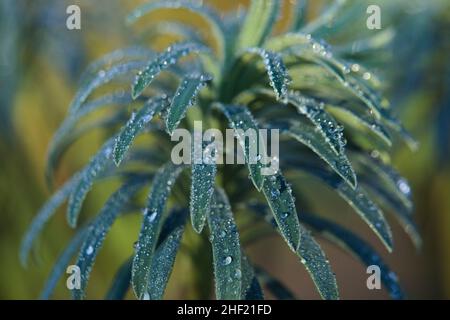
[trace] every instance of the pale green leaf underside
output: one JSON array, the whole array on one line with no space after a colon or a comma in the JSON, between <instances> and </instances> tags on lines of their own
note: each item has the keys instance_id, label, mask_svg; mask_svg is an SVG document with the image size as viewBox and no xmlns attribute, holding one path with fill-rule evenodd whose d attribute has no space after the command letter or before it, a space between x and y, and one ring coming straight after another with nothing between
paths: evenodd
<instances>
[{"instance_id":1,"label":"pale green leaf underside","mask_svg":"<svg viewBox=\"0 0 450 320\"><path fill-rule=\"evenodd\" d=\"M208 224L210 229L213 254L213 260L215 277L216 293L216 298L222 300L233 300L240 299L241 295L242 272L241 263L241 250L239 240L239 235L236 227L228 200L223 190L217 189L213 196L213 200L211 204L211 208L207 216Z\"/></svg>"}]
</instances>

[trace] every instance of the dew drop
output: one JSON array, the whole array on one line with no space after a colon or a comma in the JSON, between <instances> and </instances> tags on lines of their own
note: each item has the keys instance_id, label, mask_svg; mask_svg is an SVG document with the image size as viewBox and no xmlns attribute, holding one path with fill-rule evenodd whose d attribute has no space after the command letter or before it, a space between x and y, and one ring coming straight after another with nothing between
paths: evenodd
<instances>
[{"instance_id":1,"label":"dew drop","mask_svg":"<svg viewBox=\"0 0 450 320\"><path fill-rule=\"evenodd\" d=\"M86 250L86 254L89 255L91 255L93 253L94 249L92 246L89 246Z\"/></svg>"},{"instance_id":2,"label":"dew drop","mask_svg":"<svg viewBox=\"0 0 450 320\"><path fill-rule=\"evenodd\" d=\"M232 257L230 256L228 256L224 258L223 261L223 265L226 265L224 266L231 264L232 260Z\"/></svg>"}]
</instances>

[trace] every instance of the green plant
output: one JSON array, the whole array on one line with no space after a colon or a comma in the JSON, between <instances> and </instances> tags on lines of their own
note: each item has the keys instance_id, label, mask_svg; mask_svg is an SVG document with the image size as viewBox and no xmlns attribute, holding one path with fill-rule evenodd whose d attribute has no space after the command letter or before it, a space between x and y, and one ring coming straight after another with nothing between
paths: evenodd
<instances>
[{"instance_id":1,"label":"green plant","mask_svg":"<svg viewBox=\"0 0 450 320\"><path fill-rule=\"evenodd\" d=\"M392 234L381 210L369 196L367 191L388 206L394 207L396 216L418 246L420 239L411 216L412 204L408 183L389 165L388 150L397 136L414 146L414 142L401 125L390 113L387 100L380 95L378 79L359 64L346 62L334 55L330 47L312 36L327 26L344 1L338 1L314 21L305 25L302 2L297 7L289 33L274 34L273 27L279 15L281 1L252 1L246 14L235 14L222 18L205 5L190 1L149 2L130 13L127 22L132 23L144 15L162 9L187 10L205 20L210 26L212 41L208 42L180 22L157 23L146 36L155 37L168 33L185 39L158 53L144 47L132 47L116 51L93 63L84 75L67 117L54 137L49 151L47 177L49 181L61 155L77 138L93 128L103 127L112 134L87 165L62 186L38 213L23 241L21 255L24 263L38 233L57 208L68 198L67 218L70 226L76 227L83 202L94 183L101 179L117 179L123 184L109 199L97 216L80 229L55 266L43 294L47 298L74 254L78 251L77 265L81 268L81 288L72 291L74 298L83 298L92 266L107 233L116 218L143 207L137 193L151 184L140 233L133 256L120 269L108 297L123 298L130 282L138 299L162 299L190 212L193 230L204 235L208 233L212 248L216 298L222 299L257 299L263 297L260 281L279 298L292 298L292 294L262 269L254 267L245 254L235 219L243 225L244 240L263 235L268 226L278 231L309 272L321 296L326 299L338 299L336 279L322 250L310 233L309 228L354 253L367 265L378 264L382 270L382 281L394 299L403 296L395 275L369 245L348 230L313 213L297 212L297 204L306 209L309 201L304 197L297 201L292 192L300 183L298 174L306 174L317 178L349 203L380 239L388 250L392 250ZM280 164L294 185L289 184L281 171L271 176L261 176L262 163L218 167L214 164L175 165L169 160L172 144L167 134L179 126L192 130L193 120L201 120L208 127L243 129L254 128L278 128L282 134ZM111 105L110 114L93 123L80 121L93 112ZM110 90L120 89L92 99L94 91L107 83ZM142 133L151 143L130 148L135 138ZM165 209L168 199L174 200L168 214ZM270 223L262 225L257 223L265 219ZM135 79L129 91L130 77ZM245 147L246 160L250 157Z\"/></svg>"}]
</instances>

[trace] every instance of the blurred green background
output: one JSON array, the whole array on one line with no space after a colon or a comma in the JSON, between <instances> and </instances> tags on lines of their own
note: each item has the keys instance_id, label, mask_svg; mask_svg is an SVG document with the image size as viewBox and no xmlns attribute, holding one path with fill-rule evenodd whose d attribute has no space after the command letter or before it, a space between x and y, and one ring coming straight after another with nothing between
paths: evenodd
<instances>
[{"instance_id":1,"label":"blurred green background","mask_svg":"<svg viewBox=\"0 0 450 320\"><path fill-rule=\"evenodd\" d=\"M79 76L89 62L115 49L131 44L137 40L133 32L123 24L125 13L144 1L132 0L33 0L0 0L0 250L0 299L37 299L53 263L73 233L66 223L63 207L48 225L38 243L34 261L26 269L19 264L18 253L20 240L33 216L51 193L43 180L47 148L52 135L60 124L77 87ZM380 5L382 12L382 28L394 31L391 41L361 56L363 61L384 79L385 93L407 127L421 143L417 153L402 147L393 149L396 168L411 182L416 208L415 213L424 241L423 249L418 253L399 225L391 219L395 243L394 253L388 254L348 207L326 193L321 194L328 211L341 211L344 223L378 249L392 269L396 271L409 298L450 298L450 42L450 10L447 1L428 1L390 0L366 2ZM118 266L130 255L139 230L139 218L131 216L119 219L114 225L96 262L88 290L88 298L102 298ZM264 266L302 299L319 298L307 273L278 237L271 237L251 245L250 255L256 263ZM387 299L385 290L367 290L365 267L348 254L328 243L320 241L336 273L342 299ZM102 132L93 132L76 142L65 156L57 172L56 181L58 186L87 160L100 144ZM331 25L329 34L321 35L337 48L374 35L378 31L366 30L365 1L360 1L362 10L335 33ZM181 251L177 258L173 274L165 298L196 298L192 288L193 261ZM83 210L92 215L100 208L111 188L93 189ZM66 30L66 7L75 3L81 7L81 30ZM172 13L164 11L148 18L147 23L169 16L206 28L201 22L182 12ZM206 2L225 11L247 5L249 1L227 1L211 0ZM296 1L286 1L278 28L283 31L289 21L289 15ZM312 19L330 1L310 1L307 19ZM70 298L62 280L53 297L59 299ZM174 39L161 39L162 46Z\"/></svg>"}]
</instances>

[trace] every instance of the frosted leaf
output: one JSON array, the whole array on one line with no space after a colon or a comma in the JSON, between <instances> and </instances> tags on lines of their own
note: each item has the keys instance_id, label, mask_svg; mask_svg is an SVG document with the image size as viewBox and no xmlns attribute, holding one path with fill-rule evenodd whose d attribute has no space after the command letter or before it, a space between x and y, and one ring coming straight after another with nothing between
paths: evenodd
<instances>
[{"instance_id":1,"label":"frosted leaf","mask_svg":"<svg viewBox=\"0 0 450 320\"><path fill-rule=\"evenodd\" d=\"M158 238L159 231L162 221L162 216L169 196L175 181L181 172L183 167L174 165L170 162L157 171L154 177L146 208L136 249L136 253L133 261L132 276L132 283L134 292L139 299L142 299L144 293L148 291L150 272L150 268ZM153 213L156 216L152 217Z\"/></svg>"},{"instance_id":2,"label":"frosted leaf","mask_svg":"<svg viewBox=\"0 0 450 320\"><path fill-rule=\"evenodd\" d=\"M78 216L85 198L87 194L90 190L96 178L104 172L111 160L112 148L114 140L114 137L108 140L100 149L94 157L93 156L88 165L84 168L80 174L80 178L70 195L68 203L67 214L67 219L70 226L75 227L77 222Z\"/></svg>"},{"instance_id":3,"label":"frosted leaf","mask_svg":"<svg viewBox=\"0 0 450 320\"><path fill-rule=\"evenodd\" d=\"M264 175L262 175L261 170L264 166L261 161L250 161L250 145L256 146L257 151L256 154L266 154L263 143L259 143L258 124L251 114L247 107L243 106L225 105L219 105L219 107L228 119L232 127L235 131L239 142L244 153L245 159L249 169L251 179L258 190L261 190L264 182ZM246 139L245 134L249 129L255 134L253 138Z\"/></svg>"},{"instance_id":4,"label":"frosted leaf","mask_svg":"<svg viewBox=\"0 0 450 320\"><path fill-rule=\"evenodd\" d=\"M110 197L94 220L89 226L87 231L87 235L81 247L76 264L80 269L81 282L80 283L80 289L74 289L72 293L75 299L83 299L85 295L85 292L88 280L97 255L109 230L114 222L125 206L142 186L144 181L143 180L129 181L122 186L112 195Z\"/></svg>"},{"instance_id":5,"label":"frosted leaf","mask_svg":"<svg viewBox=\"0 0 450 320\"><path fill-rule=\"evenodd\" d=\"M213 258L215 278L216 294L216 299L240 299L241 293L241 278L234 276L236 270L241 268L241 253L238 230L235 224L229 203L223 190L217 189L213 196L213 200L211 204L211 208L208 212L207 218L210 231L213 236L212 240ZM225 236L220 238L221 231L225 231Z\"/></svg>"},{"instance_id":6,"label":"frosted leaf","mask_svg":"<svg viewBox=\"0 0 450 320\"><path fill-rule=\"evenodd\" d=\"M171 103L167 111L166 117L165 121L168 133L172 135L173 130L177 128L180 122L184 118L187 109L195 103L195 99L202 87L206 86L206 82L212 79L209 75L195 73L185 76L181 81L181 83L177 89L175 94L172 99Z\"/></svg>"},{"instance_id":7,"label":"frosted leaf","mask_svg":"<svg viewBox=\"0 0 450 320\"><path fill-rule=\"evenodd\" d=\"M276 98L284 103L288 102L287 101L287 94L288 86L290 82L290 78L288 74L285 66L283 62L280 54L259 48L253 48L246 50L251 53L258 54L262 58L263 62L268 74L270 86L273 88L276 94Z\"/></svg>"},{"instance_id":8,"label":"frosted leaf","mask_svg":"<svg viewBox=\"0 0 450 320\"><path fill-rule=\"evenodd\" d=\"M153 80L160 72L175 64L179 59L191 53L195 53L204 52L208 50L206 47L200 44L187 42L175 44L169 47L163 52L159 54L143 69L139 71L132 86L132 95L133 99L136 99Z\"/></svg>"},{"instance_id":9,"label":"frosted leaf","mask_svg":"<svg viewBox=\"0 0 450 320\"><path fill-rule=\"evenodd\" d=\"M154 116L163 110L168 106L169 102L168 98L164 96L155 98L149 99L139 111L132 116L121 130L116 139L113 152L113 158L116 165L119 165L123 159L127 151L131 145L134 139L145 127L151 120Z\"/></svg>"},{"instance_id":10,"label":"frosted leaf","mask_svg":"<svg viewBox=\"0 0 450 320\"><path fill-rule=\"evenodd\" d=\"M309 124L304 120L299 119L288 123L274 124L273 127L279 128L281 133L289 135L305 145L318 155L321 158L338 174L348 183L354 188L356 187L356 175L347 157L344 153L338 154L334 153L330 148L324 137Z\"/></svg>"},{"instance_id":11,"label":"frosted leaf","mask_svg":"<svg viewBox=\"0 0 450 320\"><path fill-rule=\"evenodd\" d=\"M270 208L277 223L281 234L292 250L296 251L300 240L300 236L299 232L300 226L297 215L294 198L293 197L291 188L280 171L276 174L267 178L262 189ZM276 190L276 196L274 196L274 190Z\"/></svg>"}]
</instances>

